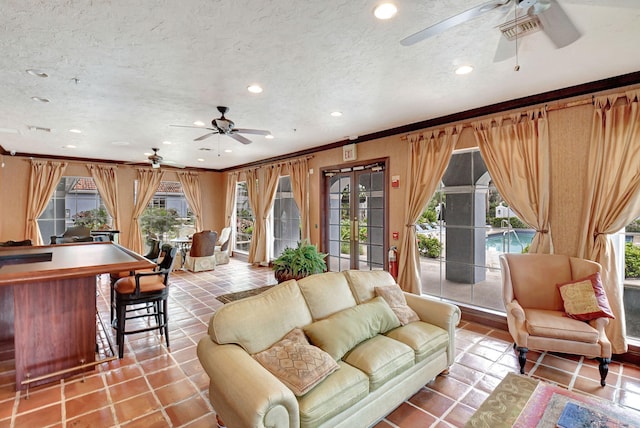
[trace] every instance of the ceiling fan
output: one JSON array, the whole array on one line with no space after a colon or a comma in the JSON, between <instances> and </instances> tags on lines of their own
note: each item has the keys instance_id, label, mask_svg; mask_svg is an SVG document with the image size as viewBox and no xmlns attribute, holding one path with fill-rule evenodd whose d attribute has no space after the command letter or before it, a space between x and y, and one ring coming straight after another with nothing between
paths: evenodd
<instances>
[{"instance_id":1,"label":"ceiling fan","mask_svg":"<svg viewBox=\"0 0 640 428\"><path fill-rule=\"evenodd\" d=\"M579 31L557 1L558 0L491 0L453 16L402 39L400 43L405 46L409 46L441 33L448 29L477 17L489 11L498 10L506 12L515 6L515 19L504 24L499 27L503 36L500 41L494 61L499 62L516 54L517 45L513 46L517 38L529 33L541 30L547 35L557 48L561 48L574 42L582 35Z\"/></svg>"},{"instance_id":2,"label":"ceiling fan","mask_svg":"<svg viewBox=\"0 0 640 428\"><path fill-rule=\"evenodd\" d=\"M185 166L178 164L174 161L164 160L164 158L158 154L159 148L152 148L153 153L147 157L148 161L154 169L156 168L160 168L161 164L164 164L179 168L185 168Z\"/></svg>"},{"instance_id":3,"label":"ceiling fan","mask_svg":"<svg viewBox=\"0 0 640 428\"><path fill-rule=\"evenodd\" d=\"M214 118L211 122L213 128L203 128L213 131L194 139L194 141L201 141L215 134L219 134L228 136L243 144L250 144L252 141L245 137L238 134L250 134L267 136L272 134L270 131L244 128L235 128L234 122L226 118L225 115L229 110L229 108L224 106L217 106L217 110L221 113L221 118ZM202 127L197 126L175 125L170 126L178 127L197 128L202 129Z\"/></svg>"}]
</instances>

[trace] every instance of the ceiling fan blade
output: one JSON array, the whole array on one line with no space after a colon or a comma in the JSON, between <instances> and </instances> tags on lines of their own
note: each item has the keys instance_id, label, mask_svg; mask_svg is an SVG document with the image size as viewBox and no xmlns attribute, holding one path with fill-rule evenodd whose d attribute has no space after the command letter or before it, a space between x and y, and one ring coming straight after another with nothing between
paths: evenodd
<instances>
[{"instance_id":1,"label":"ceiling fan blade","mask_svg":"<svg viewBox=\"0 0 640 428\"><path fill-rule=\"evenodd\" d=\"M261 135L265 136L271 134L271 132L266 130L249 129L241 128L234 128L233 132L242 133L246 134Z\"/></svg>"},{"instance_id":2,"label":"ceiling fan blade","mask_svg":"<svg viewBox=\"0 0 640 428\"><path fill-rule=\"evenodd\" d=\"M448 18L409 36L401 40L400 43L404 46L409 46L428 38L434 36L443 32L450 28L475 18L489 11L509 4L513 0L492 0Z\"/></svg>"},{"instance_id":3,"label":"ceiling fan blade","mask_svg":"<svg viewBox=\"0 0 640 428\"><path fill-rule=\"evenodd\" d=\"M215 129L201 126L180 125L179 125L169 125L170 127L174 127L191 128L202 129L206 129L210 130L215 131Z\"/></svg>"},{"instance_id":4,"label":"ceiling fan blade","mask_svg":"<svg viewBox=\"0 0 640 428\"><path fill-rule=\"evenodd\" d=\"M248 144L252 143L252 141L234 132L234 133L225 134L228 136L243 144Z\"/></svg>"},{"instance_id":5,"label":"ceiling fan blade","mask_svg":"<svg viewBox=\"0 0 640 428\"><path fill-rule=\"evenodd\" d=\"M544 10L536 13L540 20L544 31L557 48L562 48L574 42L580 38L581 34L572 21L556 0L549 0L550 6Z\"/></svg>"},{"instance_id":6,"label":"ceiling fan blade","mask_svg":"<svg viewBox=\"0 0 640 428\"><path fill-rule=\"evenodd\" d=\"M517 44L516 44L515 40L510 41L501 35L499 41L493 61L495 63L504 61L515 56Z\"/></svg>"},{"instance_id":7,"label":"ceiling fan blade","mask_svg":"<svg viewBox=\"0 0 640 428\"><path fill-rule=\"evenodd\" d=\"M168 160L163 160L161 163L165 165L169 165L176 168L184 169L185 167L185 166L174 161Z\"/></svg>"},{"instance_id":8,"label":"ceiling fan blade","mask_svg":"<svg viewBox=\"0 0 640 428\"><path fill-rule=\"evenodd\" d=\"M218 134L218 131L214 131L216 132L213 132L206 134L194 139L193 141L201 141L215 134Z\"/></svg>"}]
</instances>

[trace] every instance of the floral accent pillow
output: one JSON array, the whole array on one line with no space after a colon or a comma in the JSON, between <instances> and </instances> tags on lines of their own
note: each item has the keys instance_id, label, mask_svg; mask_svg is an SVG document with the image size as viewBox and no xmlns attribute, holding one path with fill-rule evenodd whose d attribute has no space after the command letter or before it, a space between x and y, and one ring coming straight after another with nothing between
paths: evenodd
<instances>
[{"instance_id":1,"label":"floral accent pillow","mask_svg":"<svg viewBox=\"0 0 640 428\"><path fill-rule=\"evenodd\" d=\"M567 316L582 321L587 321L602 317L615 318L611 309L603 286L601 280L600 273L596 272L590 276L573 281L557 285L561 295Z\"/></svg>"},{"instance_id":2,"label":"floral accent pillow","mask_svg":"<svg viewBox=\"0 0 640 428\"><path fill-rule=\"evenodd\" d=\"M255 359L289 388L297 396L302 396L323 380L330 374L340 367L330 355L319 348L309 344L303 331L298 328L288 333L284 338L274 344L269 348L252 356Z\"/></svg>"},{"instance_id":3,"label":"floral accent pillow","mask_svg":"<svg viewBox=\"0 0 640 428\"><path fill-rule=\"evenodd\" d=\"M406 299L402 290L397 283L393 285L374 287L375 295L383 298L389 305L398 318L401 325L405 325L420 320L420 319L416 312L407 304Z\"/></svg>"}]
</instances>

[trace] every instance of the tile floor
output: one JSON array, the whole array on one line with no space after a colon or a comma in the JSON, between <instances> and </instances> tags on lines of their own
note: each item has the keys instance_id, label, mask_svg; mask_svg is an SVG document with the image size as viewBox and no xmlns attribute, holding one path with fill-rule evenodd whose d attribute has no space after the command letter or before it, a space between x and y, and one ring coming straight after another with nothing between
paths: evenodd
<instances>
[{"instance_id":1,"label":"tile floor","mask_svg":"<svg viewBox=\"0 0 640 428\"><path fill-rule=\"evenodd\" d=\"M208 400L208 379L196 358L196 342L205 335L208 318L221 304L215 296L274 283L271 269L251 267L244 262L232 259L230 264L219 266L216 271L203 273L175 272L171 278L172 287L170 300L171 350L167 351L155 333L143 333L126 337L125 359L103 363L83 377L76 376L51 384L32 388L28 397L15 391L14 361L6 361L7 349L0 349L0 428L43 427L215 427L215 414ZM517 363L508 333L472 323L461 322L457 335L457 358L448 376L436 378L377 424L376 428L399 427L458 427L463 425L505 375L516 369ZM600 396L617 404L640 412L640 367L612 362L605 389L599 387L597 365L591 361L568 356L528 352L527 374L589 394ZM99 282L98 306L103 320L109 320L108 277L102 276ZM111 330L99 330L100 340L104 345Z\"/></svg>"}]
</instances>

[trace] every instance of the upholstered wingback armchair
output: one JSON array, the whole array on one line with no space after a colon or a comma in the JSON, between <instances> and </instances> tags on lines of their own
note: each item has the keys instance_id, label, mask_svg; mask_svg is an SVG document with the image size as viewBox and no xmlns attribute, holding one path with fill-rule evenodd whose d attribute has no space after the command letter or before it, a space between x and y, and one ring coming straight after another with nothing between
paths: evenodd
<instances>
[{"instance_id":1,"label":"upholstered wingback armchair","mask_svg":"<svg viewBox=\"0 0 640 428\"><path fill-rule=\"evenodd\" d=\"M208 230L207 230L196 233L193 234L191 247L189 253L186 257L184 267L193 272L211 270L215 269L216 263L214 252L217 239L217 232Z\"/></svg>"},{"instance_id":2,"label":"upholstered wingback armchair","mask_svg":"<svg viewBox=\"0 0 640 428\"><path fill-rule=\"evenodd\" d=\"M229 245L230 243L231 227L226 227L221 230L220 236L214 250L217 265L229 263L230 251Z\"/></svg>"},{"instance_id":3,"label":"upholstered wingback armchair","mask_svg":"<svg viewBox=\"0 0 640 428\"><path fill-rule=\"evenodd\" d=\"M90 233L90 229L84 226L73 226L65 230L66 231L61 235L57 236L55 235L50 237L52 246L54 244L68 243L79 242L91 242L94 240Z\"/></svg>"},{"instance_id":4,"label":"upholstered wingback armchair","mask_svg":"<svg viewBox=\"0 0 640 428\"><path fill-rule=\"evenodd\" d=\"M535 254L502 254L500 258L503 286L503 295L509 331L515 342L514 347L518 353L520 371L523 375L528 349L581 355L598 360L602 386L604 386L612 353L610 341L604 332L609 318L591 314L595 319L584 321L570 317L566 311L565 300L558 287L559 284L591 286L591 279L599 277L601 267L597 262L561 255Z\"/></svg>"}]
</instances>

